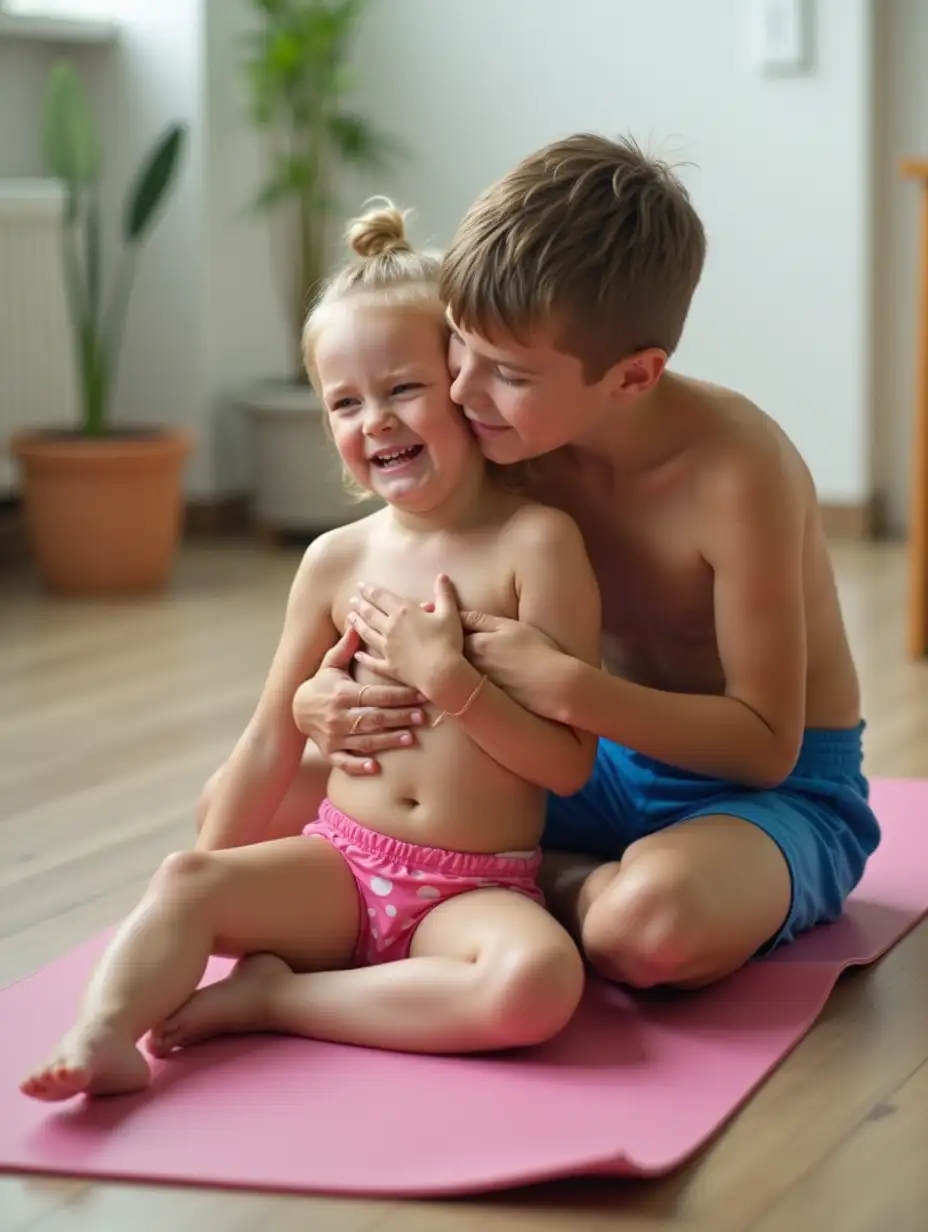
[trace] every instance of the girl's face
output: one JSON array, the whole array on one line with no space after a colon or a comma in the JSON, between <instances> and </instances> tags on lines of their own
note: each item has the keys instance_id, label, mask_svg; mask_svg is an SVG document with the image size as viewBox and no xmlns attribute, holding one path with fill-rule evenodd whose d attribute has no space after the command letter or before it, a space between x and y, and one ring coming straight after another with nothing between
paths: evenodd
<instances>
[{"instance_id":1,"label":"girl's face","mask_svg":"<svg viewBox=\"0 0 928 1232\"><path fill-rule=\"evenodd\" d=\"M364 306L345 301L329 308L313 353L316 376L339 455L356 481L389 503L412 512L427 512L447 499L479 451L460 410L450 399L450 376L447 363L447 332L438 309Z\"/></svg>"}]
</instances>

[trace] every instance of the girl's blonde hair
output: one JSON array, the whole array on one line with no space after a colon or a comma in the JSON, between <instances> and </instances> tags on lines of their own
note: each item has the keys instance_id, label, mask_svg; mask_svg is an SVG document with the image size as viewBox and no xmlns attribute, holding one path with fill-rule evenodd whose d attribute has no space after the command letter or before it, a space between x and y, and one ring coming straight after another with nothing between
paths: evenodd
<instances>
[{"instance_id":1,"label":"girl's blonde hair","mask_svg":"<svg viewBox=\"0 0 928 1232\"><path fill-rule=\"evenodd\" d=\"M314 358L317 341L329 306L346 299L358 300L384 306L433 308L442 315L444 308L437 292L443 254L436 252L415 250L408 241L405 228L406 212L400 211L388 198L373 198L381 204L349 222L345 236L348 246L357 258L338 271L325 283L310 310L303 329L302 350L308 376L315 386L316 376Z\"/></svg>"},{"instance_id":2,"label":"girl's blonde hair","mask_svg":"<svg viewBox=\"0 0 928 1232\"><path fill-rule=\"evenodd\" d=\"M438 295L438 283L442 258L440 253L414 250L406 236L405 222L408 211L400 211L388 198L371 198L381 204L349 222L344 237L356 258L338 271L323 285L307 316L302 333L302 353L307 374L312 385L319 393L315 359L315 350L329 307L347 299L360 303L403 308L424 308L434 311L440 323L444 321L444 307ZM373 494L357 482L344 464L341 477L348 494L359 502L373 499ZM329 431L328 415L323 414L323 423Z\"/></svg>"}]
</instances>

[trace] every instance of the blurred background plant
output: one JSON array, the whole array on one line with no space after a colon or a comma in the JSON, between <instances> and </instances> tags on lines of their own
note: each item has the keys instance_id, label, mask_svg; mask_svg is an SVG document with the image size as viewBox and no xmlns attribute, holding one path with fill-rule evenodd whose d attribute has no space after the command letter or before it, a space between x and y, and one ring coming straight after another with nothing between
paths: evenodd
<instances>
[{"instance_id":1,"label":"blurred background plant","mask_svg":"<svg viewBox=\"0 0 928 1232\"><path fill-rule=\"evenodd\" d=\"M400 144L349 107L353 81L348 65L352 41L369 0L251 0L259 18L257 29L247 36L248 51L244 63L250 93L252 121L266 139L267 174L255 204L263 210L289 209L286 250L281 264L287 307L292 331L293 379L305 381L300 345L303 322L314 290L326 273L330 226L339 206L334 185L343 167L381 168L400 152Z\"/></svg>"}]
</instances>

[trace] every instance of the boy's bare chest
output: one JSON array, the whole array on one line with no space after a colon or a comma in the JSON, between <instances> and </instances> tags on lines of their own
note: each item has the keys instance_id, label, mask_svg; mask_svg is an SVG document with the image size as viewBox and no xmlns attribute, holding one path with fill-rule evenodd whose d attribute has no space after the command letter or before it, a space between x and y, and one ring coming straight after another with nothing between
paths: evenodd
<instances>
[{"instance_id":1,"label":"boy's bare chest","mask_svg":"<svg viewBox=\"0 0 928 1232\"><path fill-rule=\"evenodd\" d=\"M636 499L635 495L617 496L600 485L572 478L545 493L548 500L570 514L579 525L600 586L605 637L650 641L662 637L701 641L714 633L712 574L701 553L701 531L698 511L685 488Z\"/></svg>"}]
</instances>

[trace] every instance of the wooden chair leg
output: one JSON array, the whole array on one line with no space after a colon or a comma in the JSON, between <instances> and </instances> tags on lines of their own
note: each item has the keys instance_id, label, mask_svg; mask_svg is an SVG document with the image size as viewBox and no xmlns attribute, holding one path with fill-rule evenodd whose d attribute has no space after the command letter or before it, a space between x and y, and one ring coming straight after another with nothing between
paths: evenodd
<instances>
[{"instance_id":1,"label":"wooden chair leg","mask_svg":"<svg viewBox=\"0 0 928 1232\"><path fill-rule=\"evenodd\" d=\"M916 392L911 453L911 488L909 502L909 530L908 543L909 565L908 641L911 658L924 658L928 653L928 161L917 161L904 164L903 176L920 182L919 267L919 297L916 351Z\"/></svg>"}]
</instances>

